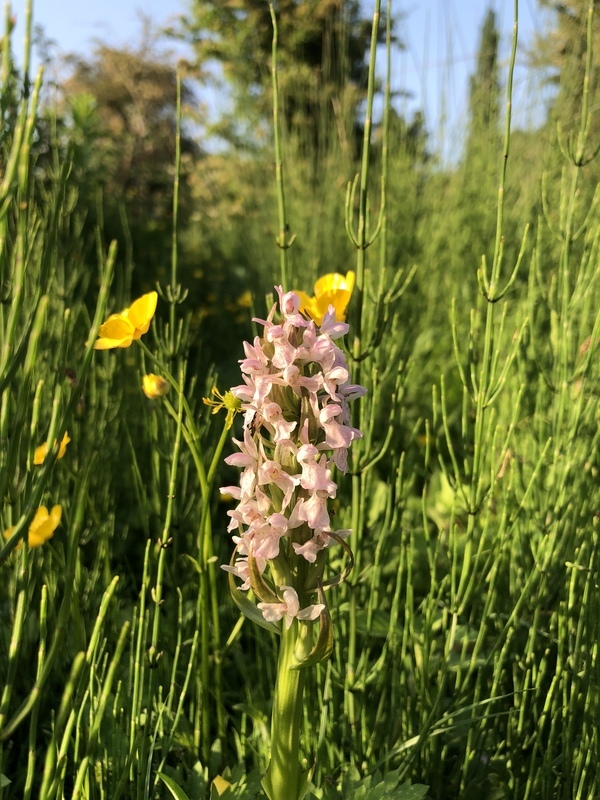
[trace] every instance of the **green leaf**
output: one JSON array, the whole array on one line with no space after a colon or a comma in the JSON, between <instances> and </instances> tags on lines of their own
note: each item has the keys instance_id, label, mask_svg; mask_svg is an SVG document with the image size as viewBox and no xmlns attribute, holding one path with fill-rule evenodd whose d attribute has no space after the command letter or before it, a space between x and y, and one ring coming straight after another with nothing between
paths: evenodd
<instances>
[{"instance_id":1,"label":"green leaf","mask_svg":"<svg viewBox=\"0 0 600 800\"><path fill-rule=\"evenodd\" d=\"M199 576L202 572L200 565L197 560L190 555L185 553L181 554L180 558L190 564L196 572Z\"/></svg>"},{"instance_id":2,"label":"green leaf","mask_svg":"<svg viewBox=\"0 0 600 800\"><path fill-rule=\"evenodd\" d=\"M311 784L310 780L312 776L314 770L314 766L309 770L305 771L300 774L299 779L298 796L298 800L304 800L310 788Z\"/></svg>"},{"instance_id":3,"label":"green leaf","mask_svg":"<svg viewBox=\"0 0 600 800\"><path fill-rule=\"evenodd\" d=\"M419 784L411 785L410 782L406 782L397 788L389 797L395 800L420 800L426 796L429 787L424 785Z\"/></svg>"},{"instance_id":4,"label":"green leaf","mask_svg":"<svg viewBox=\"0 0 600 800\"><path fill-rule=\"evenodd\" d=\"M156 777L160 778L170 791L175 800L189 800L188 795L177 785L173 779L163 773L158 773Z\"/></svg>"},{"instance_id":5,"label":"green leaf","mask_svg":"<svg viewBox=\"0 0 600 800\"><path fill-rule=\"evenodd\" d=\"M247 775L244 766L239 764L232 769L228 768L224 769L222 777L229 781L231 785L224 789L218 800L253 800L258 797L262 797L261 782L262 774L256 770Z\"/></svg>"},{"instance_id":6,"label":"green leaf","mask_svg":"<svg viewBox=\"0 0 600 800\"><path fill-rule=\"evenodd\" d=\"M0 774L0 788L4 788L11 784L12 782L11 780L7 778L4 774Z\"/></svg>"},{"instance_id":7,"label":"green leaf","mask_svg":"<svg viewBox=\"0 0 600 800\"><path fill-rule=\"evenodd\" d=\"M421 785L411 785L409 780L399 786L399 769L387 773L382 777L378 771L361 779L355 769L346 771L343 777L339 788L343 797L351 797L355 800L420 800L425 797L428 787Z\"/></svg>"}]
</instances>

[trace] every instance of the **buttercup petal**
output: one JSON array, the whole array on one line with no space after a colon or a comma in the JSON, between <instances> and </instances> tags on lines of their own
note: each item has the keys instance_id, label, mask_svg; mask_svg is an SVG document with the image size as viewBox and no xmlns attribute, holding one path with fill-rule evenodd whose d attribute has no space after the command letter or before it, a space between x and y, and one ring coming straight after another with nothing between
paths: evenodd
<instances>
[{"instance_id":1,"label":"buttercup petal","mask_svg":"<svg viewBox=\"0 0 600 800\"><path fill-rule=\"evenodd\" d=\"M304 292L300 290L294 290L296 295L300 298L300 303L299 310L303 312L309 313L312 317L311 311L314 305L314 299Z\"/></svg>"},{"instance_id":2,"label":"buttercup petal","mask_svg":"<svg viewBox=\"0 0 600 800\"><path fill-rule=\"evenodd\" d=\"M45 443L35 448L33 460L33 464L38 466L43 464L48 451L47 443ZM71 441L67 431L66 430L60 444L57 459L63 458L66 452L67 445Z\"/></svg>"},{"instance_id":3,"label":"buttercup petal","mask_svg":"<svg viewBox=\"0 0 600 800\"><path fill-rule=\"evenodd\" d=\"M59 459L63 458L66 452L67 446L71 440L69 436L66 430L59 447L59 451L57 457Z\"/></svg>"},{"instance_id":4,"label":"buttercup petal","mask_svg":"<svg viewBox=\"0 0 600 800\"><path fill-rule=\"evenodd\" d=\"M38 466L44 463L45 457L47 453L47 446L45 443L35 448L33 459L33 464Z\"/></svg>"},{"instance_id":5,"label":"buttercup petal","mask_svg":"<svg viewBox=\"0 0 600 800\"><path fill-rule=\"evenodd\" d=\"M99 329L99 338L94 345L94 349L102 350L130 346L133 340L134 329L130 321L121 315L111 315L106 322L101 325Z\"/></svg>"},{"instance_id":6,"label":"buttercup petal","mask_svg":"<svg viewBox=\"0 0 600 800\"><path fill-rule=\"evenodd\" d=\"M133 335L119 339L107 338L99 338L94 344L94 349L99 350L103 350L119 348L126 348L130 346L133 340Z\"/></svg>"},{"instance_id":7,"label":"buttercup petal","mask_svg":"<svg viewBox=\"0 0 600 800\"><path fill-rule=\"evenodd\" d=\"M323 276L317 280L314 286L315 297L318 299L326 293L335 293L339 291L345 291L351 294L354 286L354 271L349 271L345 276L339 273L330 273Z\"/></svg>"},{"instance_id":8,"label":"buttercup petal","mask_svg":"<svg viewBox=\"0 0 600 800\"><path fill-rule=\"evenodd\" d=\"M62 509L60 505L55 505L49 513L46 507L42 506L38 509L29 529L28 543L31 548L39 547L52 537L60 521L62 513Z\"/></svg>"},{"instance_id":9,"label":"buttercup petal","mask_svg":"<svg viewBox=\"0 0 600 800\"><path fill-rule=\"evenodd\" d=\"M135 329L134 338L137 338L148 331L150 323L156 311L157 301L158 296L156 291L152 291L135 300L126 312L128 321L132 324Z\"/></svg>"},{"instance_id":10,"label":"buttercup petal","mask_svg":"<svg viewBox=\"0 0 600 800\"><path fill-rule=\"evenodd\" d=\"M62 515L62 508L58 503L51 508L50 516L54 523L56 528L60 523Z\"/></svg>"},{"instance_id":11,"label":"buttercup petal","mask_svg":"<svg viewBox=\"0 0 600 800\"><path fill-rule=\"evenodd\" d=\"M355 281L355 275L353 271L349 271L345 276L339 273L330 273L323 276L316 281L314 288L314 297L310 297L303 292L299 291L294 292L300 297L300 310L310 315L318 325L321 325L330 305L334 307L337 321L344 321L347 307L350 301Z\"/></svg>"},{"instance_id":12,"label":"buttercup petal","mask_svg":"<svg viewBox=\"0 0 600 800\"><path fill-rule=\"evenodd\" d=\"M109 317L99 328L98 332L99 336L111 339L117 339L124 338L132 333L133 327L129 319L119 314L114 314Z\"/></svg>"}]
</instances>

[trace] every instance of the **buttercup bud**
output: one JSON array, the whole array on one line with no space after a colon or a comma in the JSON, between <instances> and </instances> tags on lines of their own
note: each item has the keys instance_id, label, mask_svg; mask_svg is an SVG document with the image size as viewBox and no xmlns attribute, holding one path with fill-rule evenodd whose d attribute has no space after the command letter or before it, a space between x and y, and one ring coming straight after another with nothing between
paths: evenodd
<instances>
[{"instance_id":1,"label":"buttercup bud","mask_svg":"<svg viewBox=\"0 0 600 800\"><path fill-rule=\"evenodd\" d=\"M144 393L149 399L153 400L163 396L169 391L169 384L165 379L152 373L150 373L143 376L142 381L142 388Z\"/></svg>"}]
</instances>

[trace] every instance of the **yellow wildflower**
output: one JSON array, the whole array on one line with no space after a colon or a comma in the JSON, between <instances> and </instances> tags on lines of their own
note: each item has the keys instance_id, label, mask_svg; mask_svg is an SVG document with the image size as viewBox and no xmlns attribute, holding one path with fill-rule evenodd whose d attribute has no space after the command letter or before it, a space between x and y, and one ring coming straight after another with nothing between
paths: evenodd
<instances>
[{"instance_id":1,"label":"yellow wildflower","mask_svg":"<svg viewBox=\"0 0 600 800\"><path fill-rule=\"evenodd\" d=\"M310 297L303 291L294 290L301 300L300 311L307 313L319 325L321 324L330 304L335 308L336 316L336 321L345 321L347 308L352 294L355 280L355 275L353 271L348 271L345 276L338 273L329 273L318 279L314 286L314 296Z\"/></svg>"},{"instance_id":2,"label":"yellow wildflower","mask_svg":"<svg viewBox=\"0 0 600 800\"><path fill-rule=\"evenodd\" d=\"M125 348L130 346L133 340L137 340L147 332L156 309L158 295L156 291L152 291L135 300L130 307L118 314L113 314L99 327L99 337L94 345L95 349L103 350L115 348Z\"/></svg>"},{"instance_id":3,"label":"yellow wildflower","mask_svg":"<svg viewBox=\"0 0 600 800\"><path fill-rule=\"evenodd\" d=\"M253 301L252 294L250 290L247 290L235 300L238 308L251 308Z\"/></svg>"},{"instance_id":4,"label":"yellow wildflower","mask_svg":"<svg viewBox=\"0 0 600 800\"><path fill-rule=\"evenodd\" d=\"M49 513L45 506L41 506L37 511L29 527L28 538L28 544L30 548L35 548L42 545L53 536L55 531L61 520L62 510L61 505L54 505ZM16 526L12 526L4 531L4 538L8 540L14 532ZM21 547L20 543L17 547L17 549Z\"/></svg>"},{"instance_id":5,"label":"yellow wildflower","mask_svg":"<svg viewBox=\"0 0 600 800\"><path fill-rule=\"evenodd\" d=\"M228 391L223 395L216 387L212 387L211 393L217 397L217 400L212 400L208 398L203 398L203 403L213 407L211 413L216 414L219 410L224 409L227 411L226 422L227 428L231 428L235 414L241 410L241 400L235 397L232 392Z\"/></svg>"},{"instance_id":6,"label":"yellow wildflower","mask_svg":"<svg viewBox=\"0 0 600 800\"><path fill-rule=\"evenodd\" d=\"M45 459L48 451L48 445L45 443L36 448L34 452L33 463L35 465L42 465ZM65 433L60 443L57 459L62 459L66 452L67 444L71 441L67 431Z\"/></svg>"},{"instance_id":7,"label":"yellow wildflower","mask_svg":"<svg viewBox=\"0 0 600 800\"><path fill-rule=\"evenodd\" d=\"M142 381L142 388L145 395L152 400L162 397L169 391L169 384L165 379L152 373L150 373L143 376Z\"/></svg>"}]
</instances>

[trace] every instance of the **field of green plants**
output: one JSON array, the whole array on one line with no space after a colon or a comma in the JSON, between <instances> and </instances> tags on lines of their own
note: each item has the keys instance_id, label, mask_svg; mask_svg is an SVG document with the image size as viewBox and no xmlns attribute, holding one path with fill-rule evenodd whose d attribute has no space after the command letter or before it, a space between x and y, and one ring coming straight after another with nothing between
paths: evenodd
<instances>
[{"instance_id":1,"label":"field of green plants","mask_svg":"<svg viewBox=\"0 0 600 800\"><path fill-rule=\"evenodd\" d=\"M364 20L358 2L197 3L194 21L187 20L199 59L220 57L236 118L219 120L220 149L203 150L189 131L191 67L101 47L88 65L76 64L64 86L44 89L43 70L30 77L32 11L28 5L24 55L13 57L12 19L7 9L0 64L0 800L563 800L600 798L600 16L593 0L568 0L537 55L555 83L546 118L533 130L514 129L513 72L520 52L516 1L512 53L508 65L498 61L498 33L490 10L482 29L459 162L443 166L428 142L425 119L404 119L390 88L397 25L393 8L376 0ZM355 75L337 46L326 51L323 40L357 44ZM138 95L117 96L117 67L137 82ZM336 52L341 67L324 64L325 52Z\"/></svg>"}]
</instances>

